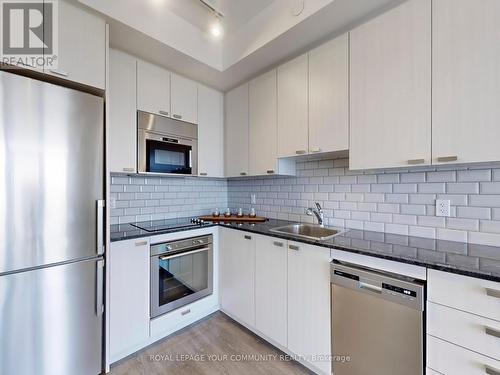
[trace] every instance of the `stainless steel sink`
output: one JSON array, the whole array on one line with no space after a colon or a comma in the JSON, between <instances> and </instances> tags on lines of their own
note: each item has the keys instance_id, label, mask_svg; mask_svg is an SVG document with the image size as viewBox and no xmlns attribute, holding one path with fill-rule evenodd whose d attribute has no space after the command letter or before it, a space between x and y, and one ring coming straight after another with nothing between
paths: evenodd
<instances>
[{"instance_id":1,"label":"stainless steel sink","mask_svg":"<svg viewBox=\"0 0 500 375\"><path fill-rule=\"evenodd\" d=\"M310 224L300 224L298 223L285 226L270 229L271 233L272 232L289 235L295 237L322 241L330 239L337 235L342 234L344 231L336 228L322 227L318 225Z\"/></svg>"}]
</instances>

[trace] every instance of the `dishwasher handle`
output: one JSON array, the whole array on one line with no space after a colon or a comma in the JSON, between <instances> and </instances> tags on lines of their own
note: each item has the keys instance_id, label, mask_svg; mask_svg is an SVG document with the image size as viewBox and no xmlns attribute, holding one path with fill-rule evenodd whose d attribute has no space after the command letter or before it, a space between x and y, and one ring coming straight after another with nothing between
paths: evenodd
<instances>
[{"instance_id":1,"label":"dishwasher handle","mask_svg":"<svg viewBox=\"0 0 500 375\"><path fill-rule=\"evenodd\" d=\"M373 284L362 281L359 281L358 285L360 289L362 289L379 294L383 293L382 292L382 285L373 285Z\"/></svg>"}]
</instances>

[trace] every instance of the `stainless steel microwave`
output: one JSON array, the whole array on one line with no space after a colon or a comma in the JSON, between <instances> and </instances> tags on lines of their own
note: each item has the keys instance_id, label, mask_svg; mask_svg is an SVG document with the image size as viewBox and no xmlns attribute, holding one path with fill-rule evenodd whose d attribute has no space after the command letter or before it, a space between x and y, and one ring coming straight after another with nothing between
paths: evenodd
<instances>
[{"instance_id":1,"label":"stainless steel microwave","mask_svg":"<svg viewBox=\"0 0 500 375\"><path fill-rule=\"evenodd\" d=\"M198 153L197 137L198 130L196 124L176 120L169 118L140 111L137 112L138 130L138 171L141 173L163 173L189 175L197 175L198 171L197 163Z\"/></svg>"}]
</instances>

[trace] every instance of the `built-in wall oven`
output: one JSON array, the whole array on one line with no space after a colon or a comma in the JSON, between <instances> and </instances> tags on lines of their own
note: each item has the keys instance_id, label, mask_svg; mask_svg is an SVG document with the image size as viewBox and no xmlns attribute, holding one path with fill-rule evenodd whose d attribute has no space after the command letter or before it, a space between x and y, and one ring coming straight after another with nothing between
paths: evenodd
<instances>
[{"instance_id":1,"label":"built-in wall oven","mask_svg":"<svg viewBox=\"0 0 500 375\"><path fill-rule=\"evenodd\" d=\"M138 171L142 173L146 172L194 175L198 174L197 165L197 126L198 125L144 112L138 110L137 114L138 126Z\"/></svg>"},{"instance_id":2,"label":"built-in wall oven","mask_svg":"<svg viewBox=\"0 0 500 375\"><path fill-rule=\"evenodd\" d=\"M188 304L212 294L213 290L213 235L208 235L151 245L150 261L151 267L151 279L150 314L153 318Z\"/></svg>"}]
</instances>

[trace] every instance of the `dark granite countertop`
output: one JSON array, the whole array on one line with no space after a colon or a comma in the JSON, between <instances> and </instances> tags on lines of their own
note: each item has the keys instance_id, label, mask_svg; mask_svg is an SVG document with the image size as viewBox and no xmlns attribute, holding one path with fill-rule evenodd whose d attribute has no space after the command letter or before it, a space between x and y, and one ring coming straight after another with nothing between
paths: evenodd
<instances>
[{"instance_id":1,"label":"dark granite countertop","mask_svg":"<svg viewBox=\"0 0 500 375\"><path fill-rule=\"evenodd\" d=\"M270 220L264 223L252 224L215 224L193 225L188 227L169 229L159 232L149 232L136 228L131 224L111 225L111 242L116 241L157 235L219 225L239 230L330 248L401 262L458 274L500 282L500 247L489 246L424 238L376 232L356 230L352 229L327 241L318 241L302 239L269 231L273 228L291 224L292 222L280 220ZM171 224L171 228L184 223L188 223L188 219L176 219L168 221L164 224Z\"/></svg>"}]
</instances>

